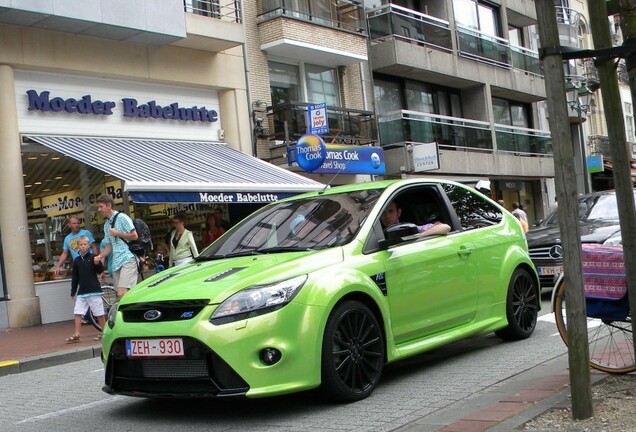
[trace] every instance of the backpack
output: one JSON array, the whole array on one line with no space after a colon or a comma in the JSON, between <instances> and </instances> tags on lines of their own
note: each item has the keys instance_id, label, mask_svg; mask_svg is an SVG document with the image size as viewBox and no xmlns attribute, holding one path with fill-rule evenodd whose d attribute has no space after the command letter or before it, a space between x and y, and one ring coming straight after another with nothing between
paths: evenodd
<instances>
[{"instance_id":1,"label":"backpack","mask_svg":"<svg viewBox=\"0 0 636 432\"><path fill-rule=\"evenodd\" d=\"M134 254L141 257L145 255L146 251L152 249L153 247L150 230L147 224L141 219L133 219L131 218L134 228L138 235L138 240L128 241L124 240L128 245L130 251ZM115 224L117 217L120 213L117 213L114 217L111 226L115 227Z\"/></svg>"}]
</instances>

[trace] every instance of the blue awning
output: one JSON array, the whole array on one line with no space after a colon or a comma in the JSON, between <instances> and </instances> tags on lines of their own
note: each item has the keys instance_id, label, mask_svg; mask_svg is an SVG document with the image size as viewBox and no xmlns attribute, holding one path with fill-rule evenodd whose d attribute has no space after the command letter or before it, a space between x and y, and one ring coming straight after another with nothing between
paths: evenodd
<instances>
[{"instance_id":1,"label":"blue awning","mask_svg":"<svg viewBox=\"0 0 636 432\"><path fill-rule=\"evenodd\" d=\"M118 178L124 181L126 189L135 203L164 203L169 202L192 203L264 203L301 193L323 189L325 185L231 148L222 143L186 141L62 136L28 135L29 139Z\"/></svg>"}]
</instances>

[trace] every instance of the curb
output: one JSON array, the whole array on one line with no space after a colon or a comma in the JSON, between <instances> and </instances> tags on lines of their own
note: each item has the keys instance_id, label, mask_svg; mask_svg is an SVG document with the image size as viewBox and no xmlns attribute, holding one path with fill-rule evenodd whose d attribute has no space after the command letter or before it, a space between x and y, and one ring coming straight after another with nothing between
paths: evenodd
<instances>
[{"instance_id":1,"label":"curb","mask_svg":"<svg viewBox=\"0 0 636 432\"><path fill-rule=\"evenodd\" d=\"M101 358L102 348L100 344L94 346L48 354L30 357L18 360L6 360L0 361L0 377L12 374L30 371L34 370L63 364L76 361L99 357Z\"/></svg>"}]
</instances>

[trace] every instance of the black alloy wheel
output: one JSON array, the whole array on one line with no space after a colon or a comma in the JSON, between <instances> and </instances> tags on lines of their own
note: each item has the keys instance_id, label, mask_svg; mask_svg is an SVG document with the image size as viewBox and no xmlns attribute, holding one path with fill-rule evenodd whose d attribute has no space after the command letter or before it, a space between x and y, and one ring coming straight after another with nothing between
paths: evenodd
<instances>
[{"instance_id":1,"label":"black alloy wheel","mask_svg":"<svg viewBox=\"0 0 636 432\"><path fill-rule=\"evenodd\" d=\"M329 399L341 402L351 402L363 399L370 395L379 381L384 366L384 340L381 328L375 316L368 307L357 301L345 301L334 308L328 320L323 338L322 361L322 389Z\"/></svg>"},{"instance_id":2,"label":"black alloy wheel","mask_svg":"<svg viewBox=\"0 0 636 432\"><path fill-rule=\"evenodd\" d=\"M506 312L508 323L507 327L496 332L497 336L505 340L519 340L528 338L534 330L537 322L539 307L538 291L534 280L526 269L518 268L513 274L510 281L507 295L506 308Z\"/></svg>"}]
</instances>

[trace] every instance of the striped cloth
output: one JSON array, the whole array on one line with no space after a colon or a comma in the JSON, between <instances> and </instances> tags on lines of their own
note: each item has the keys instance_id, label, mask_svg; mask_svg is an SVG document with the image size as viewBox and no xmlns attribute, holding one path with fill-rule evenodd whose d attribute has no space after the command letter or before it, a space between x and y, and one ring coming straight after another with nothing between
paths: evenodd
<instances>
[{"instance_id":1,"label":"striped cloth","mask_svg":"<svg viewBox=\"0 0 636 432\"><path fill-rule=\"evenodd\" d=\"M623 259L623 251L622 246L606 246L598 244L582 244L582 253L585 298L616 300L623 298L627 292L627 287L625 271Z\"/></svg>"}]
</instances>

